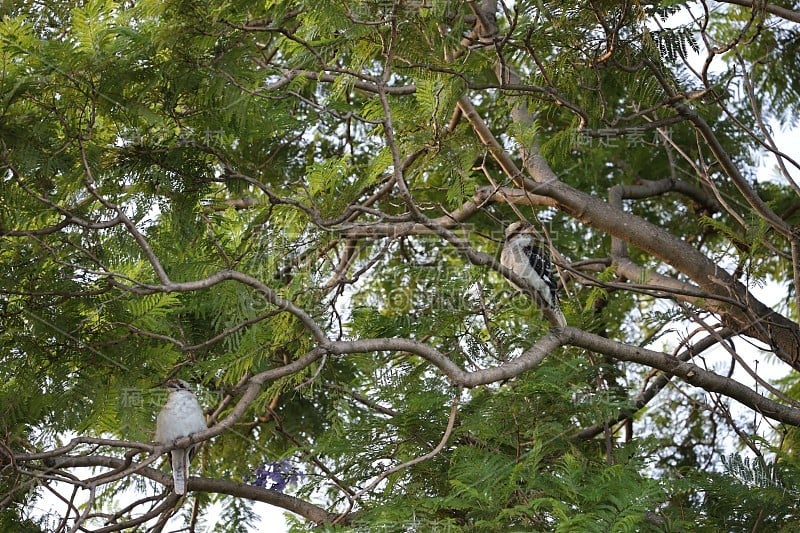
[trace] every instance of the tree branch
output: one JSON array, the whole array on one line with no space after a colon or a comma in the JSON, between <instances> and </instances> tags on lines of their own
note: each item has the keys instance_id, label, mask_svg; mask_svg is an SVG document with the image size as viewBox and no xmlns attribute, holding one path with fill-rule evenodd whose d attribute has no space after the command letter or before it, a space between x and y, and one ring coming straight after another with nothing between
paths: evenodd
<instances>
[{"instance_id":1,"label":"tree branch","mask_svg":"<svg viewBox=\"0 0 800 533\"><path fill-rule=\"evenodd\" d=\"M624 344L574 328L566 328L560 331L550 332L550 336L558 336L562 342L604 354L617 359L642 364L678 377L691 384L709 392L716 392L740 402L766 417L796 426L800 426L800 409L789 407L769 399L730 378L721 376L691 363L682 361L678 358L663 353Z\"/></svg>"},{"instance_id":2,"label":"tree branch","mask_svg":"<svg viewBox=\"0 0 800 533\"><path fill-rule=\"evenodd\" d=\"M769 13L790 21L800 23L800 13L774 4L766 3L761 3L760 1L748 0L715 0L719 3L724 3L737 5L754 9L763 9Z\"/></svg>"},{"instance_id":3,"label":"tree branch","mask_svg":"<svg viewBox=\"0 0 800 533\"><path fill-rule=\"evenodd\" d=\"M188 489L192 491L215 493L245 498L254 501L258 501L277 506L304 517L318 524L330 523L339 516L334 513L329 513L322 508L295 497L241 482L235 482L227 480L203 478L193 476L188 479ZM109 456L66 456L52 459L52 468L98 467L119 468L123 466L125 460ZM145 467L135 473L168 487L171 482L171 476L151 467Z\"/></svg>"}]
</instances>

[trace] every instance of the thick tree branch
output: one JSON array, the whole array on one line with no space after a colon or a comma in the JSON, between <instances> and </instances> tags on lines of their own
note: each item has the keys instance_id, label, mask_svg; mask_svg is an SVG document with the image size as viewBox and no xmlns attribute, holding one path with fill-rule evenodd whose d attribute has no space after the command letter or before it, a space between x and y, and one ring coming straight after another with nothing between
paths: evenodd
<instances>
[{"instance_id":1,"label":"thick tree branch","mask_svg":"<svg viewBox=\"0 0 800 533\"><path fill-rule=\"evenodd\" d=\"M478 136L511 180L531 193L553 197L559 204L559 208L583 223L599 228L620 241L634 245L671 265L694 280L703 290L738 300L741 304L735 307L712 301L705 307L721 314L731 326L772 346L779 357L800 371L800 329L795 323L780 315L753 297L746 287L696 249L663 229L601 201L560 181L547 162L541 156L535 143L530 146L520 146L523 165L532 180L522 176L520 171L479 115L467 97L462 96L459 105ZM672 105L698 129L723 167L752 207L783 235L791 237L791 229L758 196L748 185L717 140L707 123L696 113L677 99L677 94L653 67L652 69L666 92L674 101ZM516 102L512 110L514 120L523 125L533 125L533 119L523 102ZM498 77L503 81L518 82L519 75L513 69L504 65L498 67ZM617 244L617 252L623 252L622 248Z\"/></svg>"},{"instance_id":2,"label":"thick tree branch","mask_svg":"<svg viewBox=\"0 0 800 533\"><path fill-rule=\"evenodd\" d=\"M553 197L559 202L559 207L577 219L601 230L641 249L671 265L692 279L705 291L738 301L741 305L733 305L710 300L703 307L720 314L726 319L731 327L774 347L778 357L800 371L800 331L795 323L772 310L753 296L744 285L689 244L676 238L667 231L631 214L613 209L609 204L560 182L550 180L538 183L526 180L526 187L532 192ZM547 174L553 172L540 156L535 156L531 175Z\"/></svg>"},{"instance_id":3,"label":"thick tree branch","mask_svg":"<svg viewBox=\"0 0 800 533\"><path fill-rule=\"evenodd\" d=\"M777 313L755 298L748 289L715 263L689 244L675 237L665 229L654 225L637 216L614 208L607 203L560 181L545 160L539 154L529 154L525 160L525 168L532 179L524 177L467 99L463 98L459 103L475 131L510 178L531 193L550 197L558 202L558 207L579 221L594 227L641 249L671 265L697 283L704 291L738 301L740 305L725 304L710 299L704 307L720 314L729 322L729 326L772 346L783 361L800 371L800 331L797 324Z\"/></svg>"},{"instance_id":4,"label":"thick tree branch","mask_svg":"<svg viewBox=\"0 0 800 533\"><path fill-rule=\"evenodd\" d=\"M603 432L606 428L623 420L630 418L646 406L657 396L672 379L673 375L663 372L658 374L650 385L639 393L631 402L632 406L621 410L617 416L610 420L584 428L573 435L570 440L579 441L592 438ZM689 346L674 357L681 361L687 361L718 344L720 340L730 337L733 332L725 331L717 335L705 337L695 344Z\"/></svg>"},{"instance_id":5,"label":"thick tree branch","mask_svg":"<svg viewBox=\"0 0 800 533\"><path fill-rule=\"evenodd\" d=\"M568 327L561 330L554 330L535 343L517 358L493 368L470 371L463 370L442 353L423 343L408 339L369 339L333 342L330 347L331 351L338 354L387 351L405 351L424 358L443 372L454 385L471 388L512 378L535 368L551 353L559 347L566 345L581 347L616 359L638 363L678 377L693 385L734 399L767 417L786 423L800 426L800 409L789 407L764 397L733 379L716 374L674 356L618 342L575 328ZM687 351L690 356L695 352Z\"/></svg>"},{"instance_id":6,"label":"thick tree branch","mask_svg":"<svg viewBox=\"0 0 800 533\"><path fill-rule=\"evenodd\" d=\"M402 222L380 222L346 225L339 228L347 238L380 237L395 237L405 235L414 235L435 234L433 227L448 229L458 228L476 214L488 203L501 201L509 204L548 207L556 207L556 202L551 198L545 196L530 194L521 189L505 187L482 186L477 188L473 197L451 213L430 220L428 224L414 221Z\"/></svg>"},{"instance_id":7,"label":"thick tree branch","mask_svg":"<svg viewBox=\"0 0 800 533\"><path fill-rule=\"evenodd\" d=\"M790 21L800 23L800 12L790 10L775 4L767 3L762 3L757 0L715 0L716 2L721 3L733 4L754 9L763 9L769 13Z\"/></svg>"},{"instance_id":8,"label":"thick tree branch","mask_svg":"<svg viewBox=\"0 0 800 533\"><path fill-rule=\"evenodd\" d=\"M769 399L736 381L728 377L724 377L673 356L634 346L624 344L574 328L567 328L557 332L552 332L550 336L558 336L562 342L607 355L616 359L638 363L660 370L670 375L674 375L691 384L709 392L716 392L738 401L764 416L796 426L800 426L800 409L789 407Z\"/></svg>"},{"instance_id":9,"label":"thick tree branch","mask_svg":"<svg viewBox=\"0 0 800 533\"><path fill-rule=\"evenodd\" d=\"M279 492L257 487L244 483L225 480L194 477L190 477L188 481L188 490L193 491L224 494L232 496L246 498L253 501L258 501L277 506L304 517L318 524L330 523L339 516L334 513L329 513L322 508L300 499ZM108 456L65 456L51 459L50 466L56 469L83 467L103 467L118 469L124 465L124 459ZM171 476L151 467L145 467L135 473L168 487L171 482Z\"/></svg>"}]
</instances>

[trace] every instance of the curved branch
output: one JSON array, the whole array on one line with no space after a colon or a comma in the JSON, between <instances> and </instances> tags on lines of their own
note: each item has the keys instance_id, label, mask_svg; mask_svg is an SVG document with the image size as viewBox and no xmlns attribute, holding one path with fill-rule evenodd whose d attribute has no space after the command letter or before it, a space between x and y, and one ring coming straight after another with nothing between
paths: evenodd
<instances>
[{"instance_id":1,"label":"curved branch","mask_svg":"<svg viewBox=\"0 0 800 533\"><path fill-rule=\"evenodd\" d=\"M613 418L603 423L593 425L580 430L570 437L570 440L577 441L586 440L594 437L606 430L609 426L631 417L647 405L671 380L673 376L667 373L662 373L657 376L652 384L638 394L632 402L632 407L623 409ZM709 335L693 345L689 345L685 350L675 356L679 361L687 361L719 343L721 339L725 339L731 336L732 332L727 331L716 335Z\"/></svg>"},{"instance_id":2,"label":"curved branch","mask_svg":"<svg viewBox=\"0 0 800 533\"><path fill-rule=\"evenodd\" d=\"M208 288L225 281L236 281L252 288L259 292L267 301L280 309L290 313L300 320L304 327L310 331L317 342L324 345L328 342L327 336L311 316L291 301L281 297L273 290L264 283L253 277L237 271L225 269L198 280L183 282L175 282L167 281L160 285L141 283L137 283L130 285L125 285L115 281L113 273L108 274L117 287L135 294L145 294L179 292L190 292Z\"/></svg>"},{"instance_id":3,"label":"curved branch","mask_svg":"<svg viewBox=\"0 0 800 533\"><path fill-rule=\"evenodd\" d=\"M26 454L16 454L11 457L16 461L25 460L30 461L47 459L63 455L71 451L80 444L92 444L98 446L103 446L118 447L132 449L138 449L152 454L158 447L148 444L132 441L127 441L112 439L89 437L76 437L64 446L45 452Z\"/></svg>"},{"instance_id":4,"label":"curved branch","mask_svg":"<svg viewBox=\"0 0 800 533\"><path fill-rule=\"evenodd\" d=\"M454 385L470 388L511 378L537 367L553 350L566 345L572 345L603 354L616 359L638 363L678 377L693 385L734 399L767 417L793 425L800 426L800 409L789 407L761 395L733 379L719 375L674 356L618 342L576 328L569 327L559 330L553 330L535 343L516 359L492 368L466 372L437 350L423 343L407 339L383 338L333 342L329 348L336 354L385 351L405 351L423 357L445 374ZM686 354L695 353L687 350Z\"/></svg>"},{"instance_id":5,"label":"curved branch","mask_svg":"<svg viewBox=\"0 0 800 533\"><path fill-rule=\"evenodd\" d=\"M155 506L147 512L137 516L129 520L116 524L109 525L92 531L91 533L110 533L114 531L129 530L138 525L143 524L151 519L170 511L176 506L180 498L176 493L170 492L159 505ZM119 512L115 516L121 516Z\"/></svg>"},{"instance_id":6,"label":"curved branch","mask_svg":"<svg viewBox=\"0 0 800 533\"><path fill-rule=\"evenodd\" d=\"M448 419L448 422L440 442L430 452L394 466L382 472L364 488L360 490L354 495L353 499L357 499L362 495L372 490L382 481L391 475L421 462L431 459L441 452L449 439L453 431L458 411L459 398L458 393L454 398Z\"/></svg>"},{"instance_id":7,"label":"curved branch","mask_svg":"<svg viewBox=\"0 0 800 533\"><path fill-rule=\"evenodd\" d=\"M722 3L733 4L754 9L763 9L769 13L789 21L800 23L800 12L795 11L779 6L775 4L763 3L759 1L749 0L716 0L717 2Z\"/></svg>"},{"instance_id":8,"label":"curved branch","mask_svg":"<svg viewBox=\"0 0 800 533\"><path fill-rule=\"evenodd\" d=\"M634 346L624 344L574 328L567 328L549 334L558 337L563 343L573 345L604 354L617 359L646 365L678 377L690 384L710 392L715 392L738 401L766 417L795 426L800 426L800 409L789 407L769 399L730 378L722 376L670 355Z\"/></svg>"},{"instance_id":9,"label":"curved branch","mask_svg":"<svg viewBox=\"0 0 800 533\"><path fill-rule=\"evenodd\" d=\"M800 371L800 329L796 323L774 311L753 296L745 286L691 245L677 238L666 230L568 185L560 180L534 146L522 147L523 165L531 179L525 177L485 123L467 97L463 96L459 101L459 105L478 136L510 179L530 193L548 196L557 201L558 208L582 223L592 226L639 248L671 265L692 279L706 292L732 298L740 302L740 307L711 300L704 305L708 309L721 314L729 326L772 346L779 358L794 368ZM712 132L709 125L696 113L678 100L673 105L678 112L689 120L708 142L717 158L757 212L762 213L771 225L787 236L791 234L790 229L749 187ZM515 109L514 119L518 121L533 121L521 103ZM668 91L668 83L661 82Z\"/></svg>"},{"instance_id":10,"label":"curved branch","mask_svg":"<svg viewBox=\"0 0 800 533\"><path fill-rule=\"evenodd\" d=\"M800 410L780 404L761 395L730 378L719 375L684 360L696 352L690 349L678 357L618 342L574 328L568 328L552 331L535 343L517 358L494 368L466 372L436 349L421 342L408 339L382 338L327 342L325 346L320 346L293 363L255 375L249 380L243 396L228 417L208 430L178 440L172 445L182 447L212 437L233 424L256 397L264 382L297 371L325 353L342 354L388 351L403 351L420 356L438 368L455 385L462 387L474 387L511 378L536 367L554 350L566 345L581 347L616 359L633 362L654 368L666 373L665 380L674 375L693 385L734 399L767 417L800 427ZM122 472L144 476L166 486L171 484L171 477L143 463L130 467L131 460L106 456L57 456L73 449L79 443L86 443L147 449L149 445L104 439L79 438L62 448L46 453L15 456L16 461L45 460L49 470L77 467L100 466L114 469L115 473ZM319 524L347 521L354 515L337 515L303 500L265 489L231 481L191 477L188 486L191 490L226 494L272 504L291 511ZM452 430L455 408L455 403L441 444L430 453L438 453ZM153 451L159 453L171 448L158 446ZM584 431L575 437L590 437ZM73 480L83 486L87 483ZM429 454L418 459L424 460Z\"/></svg>"},{"instance_id":11,"label":"curved branch","mask_svg":"<svg viewBox=\"0 0 800 533\"><path fill-rule=\"evenodd\" d=\"M658 180L641 180L637 183L632 185L616 185L611 188L619 194L621 199L639 199L646 198L663 194L670 192L676 192L686 196L699 204L708 211L713 213L722 211L722 207L715 198L711 197L698 187L682 180L671 178L666 178Z\"/></svg>"},{"instance_id":12,"label":"curved branch","mask_svg":"<svg viewBox=\"0 0 800 533\"><path fill-rule=\"evenodd\" d=\"M487 203L501 201L509 204L548 207L556 207L556 202L551 198L541 195L531 194L521 189L506 187L482 186L477 188L472 198L451 213L429 220L428 224L413 221L403 222L374 223L356 224L342 229L347 238L372 237L394 237L404 235L420 235L436 233L432 226L448 229L453 229L479 212Z\"/></svg>"},{"instance_id":13,"label":"curved branch","mask_svg":"<svg viewBox=\"0 0 800 533\"><path fill-rule=\"evenodd\" d=\"M318 524L329 523L336 519L338 515L334 513L329 513L322 508L295 497L244 483L226 480L195 477L190 477L188 481L188 489L193 491L215 493L245 498L277 506L304 517ZM107 456L68 456L52 459L53 468L97 467L120 468L124 463L123 459ZM137 474L167 486L171 483L171 476L153 468L147 467L137 470Z\"/></svg>"},{"instance_id":14,"label":"curved branch","mask_svg":"<svg viewBox=\"0 0 800 533\"><path fill-rule=\"evenodd\" d=\"M780 359L800 371L800 331L797 324L774 311L753 296L747 288L726 271L688 243L676 238L666 230L632 214L614 208L605 202L556 180L547 179L553 171L539 155L531 157L533 164L529 170L538 181L525 180L526 189L532 192L551 196L559 202L559 207L578 220L605 232L639 248L671 265L692 279L706 292L734 299L741 305L733 305L717 300L710 299L703 304L705 308L721 314L731 327L774 347Z\"/></svg>"}]
</instances>

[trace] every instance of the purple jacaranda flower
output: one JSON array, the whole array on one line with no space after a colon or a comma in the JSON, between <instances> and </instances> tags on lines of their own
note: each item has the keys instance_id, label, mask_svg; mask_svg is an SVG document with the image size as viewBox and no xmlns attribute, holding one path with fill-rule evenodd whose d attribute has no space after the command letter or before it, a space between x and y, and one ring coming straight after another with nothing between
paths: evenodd
<instances>
[{"instance_id":1,"label":"purple jacaranda flower","mask_svg":"<svg viewBox=\"0 0 800 533\"><path fill-rule=\"evenodd\" d=\"M292 468L290 460L287 457L278 461L264 463L253 471L252 476L248 476L245 480L254 486L260 487L279 492L283 492L289 484L297 483L302 475L300 472Z\"/></svg>"}]
</instances>

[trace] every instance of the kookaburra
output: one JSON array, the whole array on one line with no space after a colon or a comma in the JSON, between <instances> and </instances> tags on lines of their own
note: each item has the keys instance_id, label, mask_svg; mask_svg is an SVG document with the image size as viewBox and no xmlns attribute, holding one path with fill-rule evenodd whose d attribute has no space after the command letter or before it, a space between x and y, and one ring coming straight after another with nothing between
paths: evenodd
<instances>
[{"instance_id":1,"label":"kookaburra","mask_svg":"<svg viewBox=\"0 0 800 533\"><path fill-rule=\"evenodd\" d=\"M162 444L172 444L175 440L208 429L203 411L188 383L182 380L175 379L168 382L169 395L167 401L157 417L155 440ZM175 492L180 495L186 494L188 477L188 467L198 445L194 444L187 448L177 448L170 451L170 460L173 472L174 488Z\"/></svg>"},{"instance_id":2,"label":"kookaburra","mask_svg":"<svg viewBox=\"0 0 800 533\"><path fill-rule=\"evenodd\" d=\"M532 226L519 220L509 225L505 233L505 240L500 259L501 264L527 281L530 286L537 292L543 312L550 322L557 327L567 327L566 319L558 306L557 285L546 244L538 239Z\"/></svg>"}]
</instances>

